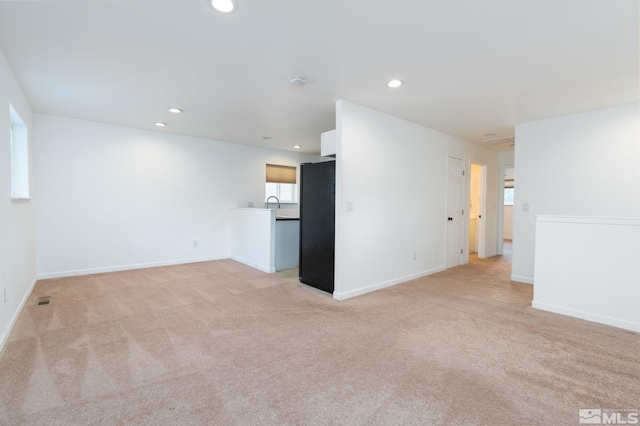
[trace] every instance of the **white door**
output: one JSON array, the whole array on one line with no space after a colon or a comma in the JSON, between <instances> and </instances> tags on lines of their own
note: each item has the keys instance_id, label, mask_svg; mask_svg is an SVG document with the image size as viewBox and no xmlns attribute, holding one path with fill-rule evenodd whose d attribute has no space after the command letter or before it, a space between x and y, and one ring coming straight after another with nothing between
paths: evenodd
<instances>
[{"instance_id":1,"label":"white door","mask_svg":"<svg viewBox=\"0 0 640 426\"><path fill-rule=\"evenodd\" d=\"M464 178L463 160L449 156L448 164L447 203L447 215L446 219L447 227L446 267L448 268L462 264L463 260L463 220L464 214L463 210L466 203L464 201Z\"/></svg>"}]
</instances>

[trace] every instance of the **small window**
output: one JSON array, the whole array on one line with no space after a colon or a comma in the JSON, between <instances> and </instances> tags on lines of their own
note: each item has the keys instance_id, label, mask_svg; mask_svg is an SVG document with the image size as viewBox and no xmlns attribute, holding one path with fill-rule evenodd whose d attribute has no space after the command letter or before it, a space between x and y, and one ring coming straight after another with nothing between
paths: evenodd
<instances>
[{"instance_id":1,"label":"small window","mask_svg":"<svg viewBox=\"0 0 640 426\"><path fill-rule=\"evenodd\" d=\"M273 196L277 197L280 203L297 203L297 194L296 167L266 164L265 202L269 197Z\"/></svg>"},{"instance_id":2,"label":"small window","mask_svg":"<svg viewBox=\"0 0 640 426\"><path fill-rule=\"evenodd\" d=\"M12 106L10 104L10 136L11 176L11 198L16 199L28 199L30 196L29 183L29 161L28 138L28 129L24 122Z\"/></svg>"},{"instance_id":3,"label":"small window","mask_svg":"<svg viewBox=\"0 0 640 426\"><path fill-rule=\"evenodd\" d=\"M514 188L504 188L504 205L507 206L513 206L514 204Z\"/></svg>"},{"instance_id":4,"label":"small window","mask_svg":"<svg viewBox=\"0 0 640 426\"><path fill-rule=\"evenodd\" d=\"M514 186L513 169L508 169L505 171L504 194L504 206L514 206Z\"/></svg>"}]
</instances>

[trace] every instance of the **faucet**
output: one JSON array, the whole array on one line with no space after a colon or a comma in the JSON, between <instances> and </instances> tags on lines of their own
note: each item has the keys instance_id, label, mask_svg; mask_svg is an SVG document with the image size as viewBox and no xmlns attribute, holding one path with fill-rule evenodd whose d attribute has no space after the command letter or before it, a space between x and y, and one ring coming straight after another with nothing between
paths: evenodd
<instances>
[{"instance_id":1,"label":"faucet","mask_svg":"<svg viewBox=\"0 0 640 426\"><path fill-rule=\"evenodd\" d=\"M269 200L274 197L277 203L277 207L279 210L280 206L280 203L278 197L274 196L270 196L269 198L268 196L266 203L265 203L267 210L269 207Z\"/></svg>"}]
</instances>

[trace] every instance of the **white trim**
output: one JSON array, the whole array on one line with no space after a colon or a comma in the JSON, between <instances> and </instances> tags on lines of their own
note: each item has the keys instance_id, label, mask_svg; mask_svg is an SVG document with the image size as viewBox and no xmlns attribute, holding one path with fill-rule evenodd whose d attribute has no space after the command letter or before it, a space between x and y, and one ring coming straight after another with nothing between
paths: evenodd
<instances>
[{"instance_id":1,"label":"white trim","mask_svg":"<svg viewBox=\"0 0 640 426\"><path fill-rule=\"evenodd\" d=\"M344 293L339 293L334 290L333 297L338 300L343 300L368 293L385 288L410 281L416 279L447 270L445 266L441 266L433 269L409 275L399 278L376 284Z\"/></svg>"},{"instance_id":2,"label":"white trim","mask_svg":"<svg viewBox=\"0 0 640 426\"><path fill-rule=\"evenodd\" d=\"M510 278L511 281L514 281L529 284L534 284L534 278L525 276L511 275Z\"/></svg>"},{"instance_id":3,"label":"white trim","mask_svg":"<svg viewBox=\"0 0 640 426\"><path fill-rule=\"evenodd\" d=\"M260 265L242 258L235 256L231 256L230 259L231 259L238 262L267 273L272 273L276 272L275 267L275 266L272 267Z\"/></svg>"},{"instance_id":4,"label":"white trim","mask_svg":"<svg viewBox=\"0 0 640 426\"><path fill-rule=\"evenodd\" d=\"M92 274L113 272L154 267L203 262L217 260L229 259L229 256L223 256L205 257L201 258L183 259L136 264L126 265L121 265L109 267L95 268L78 270L62 271L50 273L38 274L37 279L45 279L66 277Z\"/></svg>"},{"instance_id":5,"label":"white trim","mask_svg":"<svg viewBox=\"0 0 640 426\"><path fill-rule=\"evenodd\" d=\"M569 223L578 224L590 224L611 225L640 226L640 219L628 218L595 217L589 217L545 215L536 215L535 217L537 222Z\"/></svg>"},{"instance_id":6,"label":"white trim","mask_svg":"<svg viewBox=\"0 0 640 426\"><path fill-rule=\"evenodd\" d=\"M14 313L8 325L0 338L0 353L1 353L16 323L18 318L31 294L39 278L35 277L34 278L23 298L18 308Z\"/></svg>"},{"instance_id":7,"label":"white trim","mask_svg":"<svg viewBox=\"0 0 640 426\"><path fill-rule=\"evenodd\" d=\"M640 332L640 323L632 322L601 315L593 314L582 311L566 308L535 301L532 302L532 308L578 318L589 321L603 324L620 328L637 332Z\"/></svg>"},{"instance_id":8,"label":"white trim","mask_svg":"<svg viewBox=\"0 0 640 426\"><path fill-rule=\"evenodd\" d=\"M485 258L488 258L499 255L499 253L495 251L494 252L486 253L485 254Z\"/></svg>"}]
</instances>

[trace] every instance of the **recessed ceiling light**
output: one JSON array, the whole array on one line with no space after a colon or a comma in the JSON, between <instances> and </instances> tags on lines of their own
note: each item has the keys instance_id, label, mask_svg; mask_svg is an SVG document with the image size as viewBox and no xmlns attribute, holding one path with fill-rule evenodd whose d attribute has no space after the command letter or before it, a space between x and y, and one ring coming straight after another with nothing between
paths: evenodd
<instances>
[{"instance_id":1,"label":"recessed ceiling light","mask_svg":"<svg viewBox=\"0 0 640 426\"><path fill-rule=\"evenodd\" d=\"M235 10L236 8L235 3L231 0L207 0L208 3L216 10L223 13L229 13Z\"/></svg>"},{"instance_id":2,"label":"recessed ceiling light","mask_svg":"<svg viewBox=\"0 0 640 426\"><path fill-rule=\"evenodd\" d=\"M296 149L300 149L303 147L300 145L294 145L293 148Z\"/></svg>"},{"instance_id":3,"label":"recessed ceiling light","mask_svg":"<svg viewBox=\"0 0 640 426\"><path fill-rule=\"evenodd\" d=\"M176 114L182 113L183 111L182 109L174 107L168 108L169 112Z\"/></svg>"},{"instance_id":4,"label":"recessed ceiling light","mask_svg":"<svg viewBox=\"0 0 640 426\"><path fill-rule=\"evenodd\" d=\"M401 80L397 80L390 80L387 84L388 87L392 88L396 88L401 86L405 83Z\"/></svg>"},{"instance_id":5,"label":"recessed ceiling light","mask_svg":"<svg viewBox=\"0 0 640 426\"><path fill-rule=\"evenodd\" d=\"M167 126L167 124L163 122L155 122L154 124L159 127L163 127Z\"/></svg>"},{"instance_id":6,"label":"recessed ceiling light","mask_svg":"<svg viewBox=\"0 0 640 426\"><path fill-rule=\"evenodd\" d=\"M270 140L273 138L269 136L263 136L262 139L265 140Z\"/></svg>"}]
</instances>

